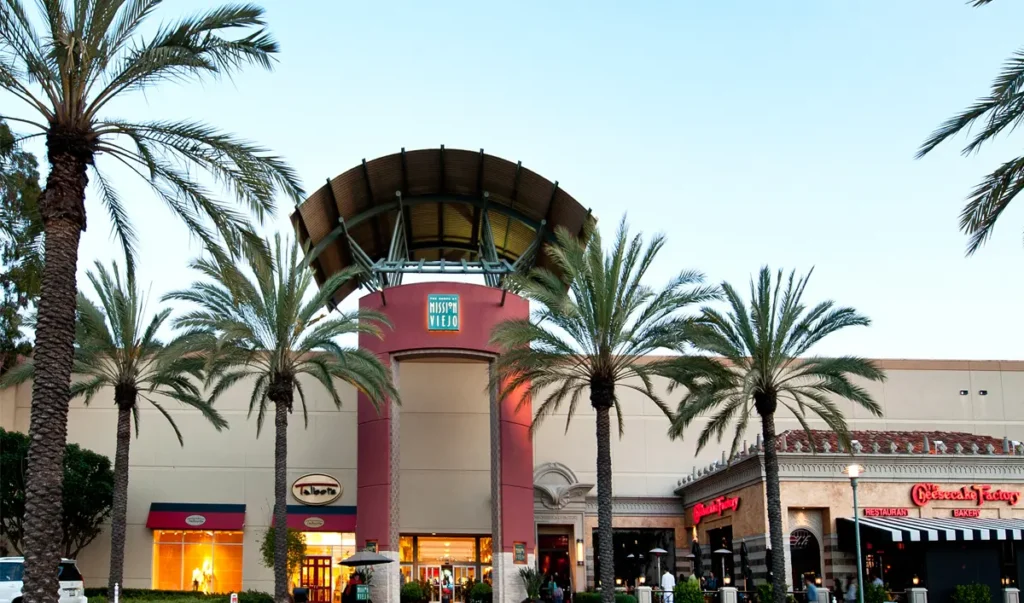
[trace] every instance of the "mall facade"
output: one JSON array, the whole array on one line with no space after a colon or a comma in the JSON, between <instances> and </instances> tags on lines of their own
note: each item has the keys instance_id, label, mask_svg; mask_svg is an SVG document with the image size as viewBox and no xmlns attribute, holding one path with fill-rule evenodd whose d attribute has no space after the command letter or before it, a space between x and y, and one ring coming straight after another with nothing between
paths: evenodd
<instances>
[{"instance_id":1,"label":"mall facade","mask_svg":"<svg viewBox=\"0 0 1024 603\"><path fill-rule=\"evenodd\" d=\"M305 384L309 426L294 415L289 427L289 526L304 533L307 556L293 583L310 587L313 603L338 602L347 570L337 563L359 549L373 549L395 561L376 569L370 592L375 603L397 603L401 578L455 584L455 601L463 598L458 586L468 579L490 581L502 603L522 601L518 569L532 564L573 590L594 587L596 508L596 448L592 410L583 405L570 422L562 408L530 436L531 408L515 394L503 399L489 385L490 363L501 352L488 343L491 329L501 321L528 317L529 305L506 287L508 274L537 265L551 267L541 251L557 227L580 233L594 217L556 184L517 164L487 154L440 148L398 153L366 162L332 179L298 208L291 220L311 259L318 283L347 266L361 266L364 275L332 300L338 306L360 287L359 307L384 311L395 326L381 338L362 337L359 345L376 353L391 367L403 401L377 410L349 385L341 384L342 409L314 383ZM124 587L229 592L247 588L273 592L272 572L261 563L260 542L271 524L273 495L273 433L256 434L255 422L246 418L251 390L242 382L216 403L231 427L219 434L196 412L166 403L186 438L183 447L155 408L142 406L141 436L132 443ZM618 389L625 435L612 439L616 580L625 584L653 581L660 569L686 573L694 539L712 555L710 528L723 520L750 522L734 528L733 538L748 539L749 561L764 557L765 520L763 496L754 473L758 427L751 425L740 464L727 470L717 447L696 452L696 437L670 441L667 418L632 390ZM881 419L844 405L851 426L858 430L923 430L987 435L1001 441L1024 440L1024 362L880 360L888 381L862 384L883 407ZM113 458L117 417L112 398L98 394L89 407L72 400L68 440ZM0 427L26 432L29 423L31 384L0 392ZM77 559L89 586L105 584L110 540L104 533ZM693 523L693 505L741 491L740 508ZM403 283L404 274L436 275L442 280L452 273L475 275L483 284L444 282ZM821 516L820 543L827 543L838 508ZM794 416L778 415L778 430L800 428ZM721 476L748 475L736 484ZM832 454L826 474L841 460Z\"/></svg>"}]
</instances>

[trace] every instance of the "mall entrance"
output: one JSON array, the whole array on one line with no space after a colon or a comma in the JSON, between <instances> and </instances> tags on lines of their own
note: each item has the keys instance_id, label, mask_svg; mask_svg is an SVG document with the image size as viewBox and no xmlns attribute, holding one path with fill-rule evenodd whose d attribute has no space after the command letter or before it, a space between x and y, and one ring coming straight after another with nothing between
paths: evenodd
<instances>
[{"instance_id":1,"label":"mall entrance","mask_svg":"<svg viewBox=\"0 0 1024 603\"><path fill-rule=\"evenodd\" d=\"M446 597L457 602L464 602L473 586L478 582L492 583L492 541L490 536L479 536L457 535L441 536L432 534L428 536L404 535L400 539L400 562L404 583L414 579L426 589L429 601L440 601Z\"/></svg>"}]
</instances>

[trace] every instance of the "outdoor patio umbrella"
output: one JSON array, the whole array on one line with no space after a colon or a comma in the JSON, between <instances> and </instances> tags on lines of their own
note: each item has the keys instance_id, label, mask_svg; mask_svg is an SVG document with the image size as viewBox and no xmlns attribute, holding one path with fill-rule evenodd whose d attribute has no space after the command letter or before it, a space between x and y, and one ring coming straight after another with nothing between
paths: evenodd
<instances>
[{"instance_id":1,"label":"outdoor patio umbrella","mask_svg":"<svg viewBox=\"0 0 1024 603\"><path fill-rule=\"evenodd\" d=\"M766 550L765 562L767 567L766 573L768 582L772 582L773 578L774 578L772 570L773 565L772 560L773 553L772 548L768 547Z\"/></svg>"},{"instance_id":2,"label":"outdoor patio umbrella","mask_svg":"<svg viewBox=\"0 0 1024 603\"><path fill-rule=\"evenodd\" d=\"M741 572L745 581L744 588L746 590L750 590L750 586L753 581L753 573L750 567L748 550L745 542L742 542L740 551L741 561Z\"/></svg>"},{"instance_id":3,"label":"outdoor patio umbrella","mask_svg":"<svg viewBox=\"0 0 1024 603\"><path fill-rule=\"evenodd\" d=\"M692 573L697 574L698 579L703 576L702 559L702 550L699 543L696 539L692 541L691 549L691 553L693 560L693 564Z\"/></svg>"},{"instance_id":4,"label":"outdoor patio umbrella","mask_svg":"<svg viewBox=\"0 0 1024 603\"><path fill-rule=\"evenodd\" d=\"M366 551L361 551L339 562L339 565L348 566L370 566L387 564L394 562L394 560L374 552Z\"/></svg>"}]
</instances>

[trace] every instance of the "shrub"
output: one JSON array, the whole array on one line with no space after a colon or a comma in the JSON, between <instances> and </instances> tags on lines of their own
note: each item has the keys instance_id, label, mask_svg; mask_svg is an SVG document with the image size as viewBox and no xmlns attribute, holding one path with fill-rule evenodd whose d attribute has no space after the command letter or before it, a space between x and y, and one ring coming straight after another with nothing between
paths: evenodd
<instances>
[{"instance_id":1,"label":"shrub","mask_svg":"<svg viewBox=\"0 0 1024 603\"><path fill-rule=\"evenodd\" d=\"M704 603L704 599L698 582L688 580L684 580L676 585L673 591L674 599L674 603Z\"/></svg>"},{"instance_id":2,"label":"shrub","mask_svg":"<svg viewBox=\"0 0 1024 603\"><path fill-rule=\"evenodd\" d=\"M601 603L601 594L596 592L578 592L574 594L573 599L575 603Z\"/></svg>"},{"instance_id":3,"label":"shrub","mask_svg":"<svg viewBox=\"0 0 1024 603\"><path fill-rule=\"evenodd\" d=\"M532 567L524 567L519 569L519 575L524 584L528 599L537 601L540 597L540 593L543 583L543 577Z\"/></svg>"},{"instance_id":4,"label":"shrub","mask_svg":"<svg viewBox=\"0 0 1024 603\"><path fill-rule=\"evenodd\" d=\"M190 591L171 591L144 589L122 589L119 594L120 599L127 601L146 601L146 603L228 603L230 594L206 594ZM273 603L273 598L270 594L258 591L249 590L238 593L239 597L239 603ZM107 603L106 594L106 588L87 588L85 594L90 603Z\"/></svg>"},{"instance_id":5,"label":"shrub","mask_svg":"<svg viewBox=\"0 0 1024 603\"><path fill-rule=\"evenodd\" d=\"M969 585L957 585L952 596L953 603L991 603L991 592L988 586L983 584L974 583Z\"/></svg>"},{"instance_id":6,"label":"shrub","mask_svg":"<svg viewBox=\"0 0 1024 603\"><path fill-rule=\"evenodd\" d=\"M422 586L417 582L408 582L402 586L400 594L400 599L402 603L419 603L426 599Z\"/></svg>"},{"instance_id":7,"label":"shrub","mask_svg":"<svg viewBox=\"0 0 1024 603\"><path fill-rule=\"evenodd\" d=\"M637 603L637 598L632 595L621 593L617 593L615 596L615 603Z\"/></svg>"},{"instance_id":8,"label":"shrub","mask_svg":"<svg viewBox=\"0 0 1024 603\"><path fill-rule=\"evenodd\" d=\"M868 583L864 590L864 597L865 603L885 603L891 600L887 591L884 586Z\"/></svg>"},{"instance_id":9,"label":"shrub","mask_svg":"<svg viewBox=\"0 0 1024 603\"><path fill-rule=\"evenodd\" d=\"M491 585L485 582L477 582L471 587L469 594L469 601L476 603L491 603L493 598L493 593Z\"/></svg>"},{"instance_id":10,"label":"shrub","mask_svg":"<svg viewBox=\"0 0 1024 603\"><path fill-rule=\"evenodd\" d=\"M271 594L259 591L251 590L247 590L238 594L239 603L274 603L274 599Z\"/></svg>"},{"instance_id":11,"label":"shrub","mask_svg":"<svg viewBox=\"0 0 1024 603\"><path fill-rule=\"evenodd\" d=\"M759 603L771 603L773 599L773 587L771 583L763 583L757 586L757 596Z\"/></svg>"}]
</instances>

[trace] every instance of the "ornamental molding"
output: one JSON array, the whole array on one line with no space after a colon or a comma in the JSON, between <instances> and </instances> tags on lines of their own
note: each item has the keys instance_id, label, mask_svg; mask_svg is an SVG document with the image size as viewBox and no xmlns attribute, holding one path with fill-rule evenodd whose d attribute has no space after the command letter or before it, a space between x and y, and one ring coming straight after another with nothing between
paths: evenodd
<instances>
[{"instance_id":1,"label":"ornamental molding","mask_svg":"<svg viewBox=\"0 0 1024 603\"><path fill-rule=\"evenodd\" d=\"M1024 483L1024 455L963 454L861 453L778 453L780 481L839 481L848 479L842 472L853 461L865 467L860 481L914 482L923 480L940 481L967 481L982 479L996 483ZM763 451L759 450L755 453L745 453L730 462L717 462L704 469L694 468L692 474L679 480L675 492L689 504L736 490L759 480L764 476Z\"/></svg>"},{"instance_id":2,"label":"ornamental molding","mask_svg":"<svg viewBox=\"0 0 1024 603\"><path fill-rule=\"evenodd\" d=\"M612 515L631 516L681 516L683 512L683 506L681 500L675 497L665 498L659 498L615 497L612 502ZM586 500L586 515L596 516L598 511L598 504L596 498L591 497Z\"/></svg>"},{"instance_id":3,"label":"ornamental molding","mask_svg":"<svg viewBox=\"0 0 1024 603\"><path fill-rule=\"evenodd\" d=\"M534 476L535 502L539 502L548 509L563 509L573 502L581 503L588 492L594 488L593 484L580 482L573 471L567 466L561 463L551 462L540 465L534 469Z\"/></svg>"}]
</instances>

